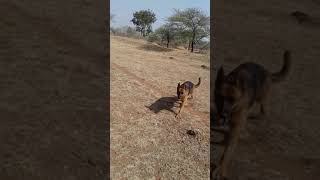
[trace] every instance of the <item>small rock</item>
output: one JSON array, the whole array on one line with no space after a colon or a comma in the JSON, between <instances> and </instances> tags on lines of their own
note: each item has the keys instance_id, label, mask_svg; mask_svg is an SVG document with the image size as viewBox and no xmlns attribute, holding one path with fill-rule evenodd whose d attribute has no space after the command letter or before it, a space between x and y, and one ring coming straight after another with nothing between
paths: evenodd
<instances>
[{"instance_id":1,"label":"small rock","mask_svg":"<svg viewBox=\"0 0 320 180\"><path fill-rule=\"evenodd\" d=\"M303 12L299 11L295 11L291 13L291 16L295 17L298 21L300 23L310 20L310 16L307 14Z\"/></svg>"},{"instance_id":2,"label":"small rock","mask_svg":"<svg viewBox=\"0 0 320 180\"><path fill-rule=\"evenodd\" d=\"M198 133L196 131L192 130L187 130L187 134L193 136L194 136Z\"/></svg>"},{"instance_id":3,"label":"small rock","mask_svg":"<svg viewBox=\"0 0 320 180\"><path fill-rule=\"evenodd\" d=\"M207 70L211 69L209 67L205 65L201 65L202 68L205 69L209 69Z\"/></svg>"}]
</instances>

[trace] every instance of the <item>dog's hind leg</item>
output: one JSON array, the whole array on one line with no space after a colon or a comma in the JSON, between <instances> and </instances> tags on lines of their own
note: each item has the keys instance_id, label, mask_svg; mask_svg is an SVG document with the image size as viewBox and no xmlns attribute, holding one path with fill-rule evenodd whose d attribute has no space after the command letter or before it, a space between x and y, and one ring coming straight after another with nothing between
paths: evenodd
<instances>
[{"instance_id":1,"label":"dog's hind leg","mask_svg":"<svg viewBox=\"0 0 320 180\"><path fill-rule=\"evenodd\" d=\"M258 117L261 118L265 117L266 113L266 100L264 99L259 101L261 102L259 103L260 105L260 115L259 113Z\"/></svg>"},{"instance_id":2,"label":"dog's hind leg","mask_svg":"<svg viewBox=\"0 0 320 180\"><path fill-rule=\"evenodd\" d=\"M260 119L265 117L266 111L266 107L265 109L266 105L265 100L261 101L260 101L256 103L258 105L255 107L259 108L259 112L251 112L249 116L247 117L250 119Z\"/></svg>"},{"instance_id":3,"label":"dog's hind leg","mask_svg":"<svg viewBox=\"0 0 320 180\"><path fill-rule=\"evenodd\" d=\"M192 99L193 99L193 95L194 89L192 88L190 92L189 98Z\"/></svg>"},{"instance_id":4,"label":"dog's hind leg","mask_svg":"<svg viewBox=\"0 0 320 180\"><path fill-rule=\"evenodd\" d=\"M193 99L193 94L191 94L190 97L190 99Z\"/></svg>"},{"instance_id":5,"label":"dog's hind leg","mask_svg":"<svg viewBox=\"0 0 320 180\"><path fill-rule=\"evenodd\" d=\"M260 105L260 112L259 117L263 118L266 114L267 110L266 112L266 106L268 98L270 95L270 90L271 92L270 85L271 83L270 82L266 82L265 86L264 84L264 89L260 94L259 99L258 97L257 101Z\"/></svg>"}]
</instances>

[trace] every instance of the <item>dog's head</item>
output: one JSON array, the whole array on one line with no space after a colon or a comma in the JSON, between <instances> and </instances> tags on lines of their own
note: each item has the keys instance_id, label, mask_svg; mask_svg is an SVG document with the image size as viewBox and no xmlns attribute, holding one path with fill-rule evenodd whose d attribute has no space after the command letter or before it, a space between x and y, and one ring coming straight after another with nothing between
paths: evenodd
<instances>
[{"instance_id":1,"label":"dog's head","mask_svg":"<svg viewBox=\"0 0 320 180\"><path fill-rule=\"evenodd\" d=\"M183 84L181 86L180 81L177 86L177 95L178 99L180 99L186 95L186 89Z\"/></svg>"},{"instance_id":2,"label":"dog's head","mask_svg":"<svg viewBox=\"0 0 320 180\"><path fill-rule=\"evenodd\" d=\"M217 111L218 119L225 117L225 118L230 115L232 111L234 111L237 106L241 105L244 92L244 87L245 74L240 72L231 72L230 74L226 75L225 76L224 71L222 67L218 70L217 77L215 83L215 98L214 98Z\"/></svg>"}]
</instances>

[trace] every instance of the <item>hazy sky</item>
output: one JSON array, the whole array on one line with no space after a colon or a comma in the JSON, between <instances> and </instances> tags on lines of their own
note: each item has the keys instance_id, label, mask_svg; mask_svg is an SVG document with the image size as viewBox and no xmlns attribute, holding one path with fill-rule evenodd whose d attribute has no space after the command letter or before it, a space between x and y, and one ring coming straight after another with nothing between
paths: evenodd
<instances>
[{"instance_id":1,"label":"hazy sky","mask_svg":"<svg viewBox=\"0 0 320 180\"><path fill-rule=\"evenodd\" d=\"M179 9L194 8L198 8L202 10L209 16L210 14L210 0L110 0L110 13L115 15L114 22L111 22L111 25L115 27L124 26L126 25L133 26L132 22L129 21L132 19L134 11L145 10L150 9L156 14L157 20L153 25L153 29L158 27L165 23L166 18L173 14L173 8Z\"/></svg>"}]
</instances>

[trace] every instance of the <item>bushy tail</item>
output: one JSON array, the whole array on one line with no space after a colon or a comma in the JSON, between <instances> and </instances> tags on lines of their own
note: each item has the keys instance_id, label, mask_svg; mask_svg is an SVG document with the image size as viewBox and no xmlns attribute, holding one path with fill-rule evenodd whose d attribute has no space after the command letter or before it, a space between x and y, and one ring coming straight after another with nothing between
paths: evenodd
<instances>
[{"instance_id":1,"label":"bushy tail","mask_svg":"<svg viewBox=\"0 0 320 180\"><path fill-rule=\"evenodd\" d=\"M201 82L201 77L199 77L199 81L198 82L195 86L195 88L198 88L200 86Z\"/></svg>"},{"instance_id":2,"label":"bushy tail","mask_svg":"<svg viewBox=\"0 0 320 180\"><path fill-rule=\"evenodd\" d=\"M272 80L272 82L278 82L282 81L286 78L289 73L291 66L291 52L287 50L284 53L283 57L284 63L281 70L278 72L271 74Z\"/></svg>"}]
</instances>

